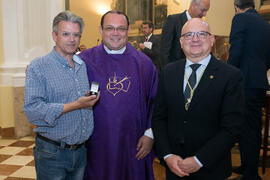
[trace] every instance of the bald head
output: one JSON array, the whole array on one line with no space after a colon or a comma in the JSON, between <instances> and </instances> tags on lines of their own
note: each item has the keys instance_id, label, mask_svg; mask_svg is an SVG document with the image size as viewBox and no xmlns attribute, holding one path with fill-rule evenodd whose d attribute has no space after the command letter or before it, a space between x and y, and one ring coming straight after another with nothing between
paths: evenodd
<instances>
[{"instance_id":1,"label":"bald head","mask_svg":"<svg viewBox=\"0 0 270 180\"><path fill-rule=\"evenodd\" d=\"M191 3L188 11L192 18L201 18L205 16L206 16L206 14L210 7L210 0L191 0Z\"/></svg>"},{"instance_id":2,"label":"bald head","mask_svg":"<svg viewBox=\"0 0 270 180\"><path fill-rule=\"evenodd\" d=\"M181 46L187 58L193 62L196 63L203 59L209 55L211 51L211 49L214 43L214 37L211 33L209 25L206 22L199 18L193 18L186 22L187 23L183 26L180 41Z\"/></svg>"},{"instance_id":3,"label":"bald head","mask_svg":"<svg viewBox=\"0 0 270 180\"><path fill-rule=\"evenodd\" d=\"M203 20L199 18L193 18L189 20L184 24L184 25L182 29L182 34L185 34L188 30L196 28L196 29L200 28L198 29L204 29L204 31L206 31L210 33L211 33L210 27L208 23Z\"/></svg>"}]
</instances>

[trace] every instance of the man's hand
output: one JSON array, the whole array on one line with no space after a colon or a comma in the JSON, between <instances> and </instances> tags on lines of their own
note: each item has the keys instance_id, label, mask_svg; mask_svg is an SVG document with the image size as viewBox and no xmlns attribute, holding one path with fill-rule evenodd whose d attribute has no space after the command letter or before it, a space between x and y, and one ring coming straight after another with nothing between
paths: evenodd
<instances>
[{"instance_id":1,"label":"man's hand","mask_svg":"<svg viewBox=\"0 0 270 180\"><path fill-rule=\"evenodd\" d=\"M183 170L188 173L192 173L196 172L201 168L194 158L195 157L189 157L185 159L178 163L179 167Z\"/></svg>"},{"instance_id":2,"label":"man's hand","mask_svg":"<svg viewBox=\"0 0 270 180\"><path fill-rule=\"evenodd\" d=\"M154 140L149 137L148 137L144 135L139 139L137 146L137 149L138 151L136 155L136 157L138 160L142 159L150 153L153 146Z\"/></svg>"},{"instance_id":3,"label":"man's hand","mask_svg":"<svg viewBox=\"0 0 270 180\"><path fill-rule=\"evenodd\" d=\"M139 43L138 47L140 47L138 48L142 50L146 47L145 46L143 43Z\"/></svg>"},{"instance_id":4,"label":"man's hand","mask_svg":"<svg viewBox=\"0 0 270 180\"><path fill-rule=\"evenodd\" d=\"M189 173L186 172L182 170L179 166L179 165L183 160L180 156L176 155L171 155L165 159L165 161L170 170L171 171L175 174L180 177L189 176Z\"/></svg>"},{"instance_id":5,"label":"man's hand","mask_svg":"<svg viewBox=\"0 0 270 180\"><path fill-rule=\"evenodd\" d=\"M76 102L78 103L79 109L82 108L93 107L97 101L98 101L100 96L100 92L99 91L97 95L85 96L83 96L79 98L78 98Z\"/></svg>"},{"instance_id":6,"label":"man's hand","mask_svg":"<svg viewBox=\"0 0 270 180\"><path fill-rule=\"evenodd\" d=\"M64 104L64 108L63 109L62 114L64 114L71 111L78 109L86 108L91 107L93 107L98 100L99 100L100 96L100 92L99 91L97 95L95 95L87 96L89 92L88 93L87 91L86 96L83 96L79 98L75 101L70 103Z\"/></svg>"}]
</instances>

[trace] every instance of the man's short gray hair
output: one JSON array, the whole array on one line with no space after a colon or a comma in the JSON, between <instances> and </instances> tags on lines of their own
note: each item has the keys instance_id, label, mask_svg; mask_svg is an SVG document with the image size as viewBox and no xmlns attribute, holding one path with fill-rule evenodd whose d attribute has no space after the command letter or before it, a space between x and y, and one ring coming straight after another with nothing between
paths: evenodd
<instances>
[{"instance_id":1,"label":"man's short gray hair","mask_svg":"<svg viewBox=\"0 0 270 180\"><path fill-rule=\"evenodd\" d=\"M84 23L82 18L69 11L64 11L62 12L61 12L54 18L53 23L53 27L52 25L53 32L58 33L58 26L61 21L65 21L69 22L76 23L80 26L80 33L82 33L84 27Z\"/></svg>"}]
</instances>

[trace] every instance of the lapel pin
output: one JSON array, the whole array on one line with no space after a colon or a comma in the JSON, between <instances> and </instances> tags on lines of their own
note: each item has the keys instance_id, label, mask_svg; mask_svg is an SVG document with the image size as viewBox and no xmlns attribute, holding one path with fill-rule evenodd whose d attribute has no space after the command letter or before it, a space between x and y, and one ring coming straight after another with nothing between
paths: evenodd
<instances>
[{"instance_id":1,"label":"lapel pin","mask_svg":"<svg viewBox=\"0 0 270 180\"><path fill-rule=\"evenodd\" d=\"M212 75L210 75L210 79L213 79L215 77Z\"/></svg>"}]
</instances>

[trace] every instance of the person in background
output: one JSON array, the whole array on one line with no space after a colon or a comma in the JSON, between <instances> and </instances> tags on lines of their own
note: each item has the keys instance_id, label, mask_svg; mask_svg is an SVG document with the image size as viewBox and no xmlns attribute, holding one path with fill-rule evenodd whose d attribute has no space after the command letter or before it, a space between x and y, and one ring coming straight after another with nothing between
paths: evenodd
<instances>
[{"instance_id":1,"label":"person in background","mask_svg":"<svg viewBox=\"0 0 270 180\"><path fill-rule=\"evenodd\" d=\"M179 40L181 36L181 31L183 26L186 22L188 20L192 18L201 18L206 15L206 14L210 7L210 0L191 0L190 4L189 9L184 11L184 12L177 14L169 15L162 30L162 38L161 45L162 61L164 65L165 65L171 62L184 58L185 56L182 50L181 51L181 46Z\"/></svg>"},{"instance_id":2,"label":"person in background","mask_svg":"<svg viewBox=\"0 0 270 180\"><path fill-rule=\"evenodd\" d=\"M152 22L148 21L144 21L141 26L142 31L145 36L145 40L144 43L139 43L138 48L139 46L138 50L142 51L144 53L149 57L153 60L152 61L158 70L159 71L161 70L162 66L160 55L160 42L159 37L158 37L153 34L154 26Z\"/></svg>"},{"instance_id":3,"label":"person in background","mask_svg":"<svg viewBox=\"0 0 270 180\"><path fill-rule=\"evenodd\" d=\"M129 22L128 18L124 13L117 11L109 11L102 16L101 21L101 25L99 28L102 38L102 43L98 46L84 51L78 55L86 62L89 82L95 81L99 83L102 96L94 109L95 127L93 134L87 143L87 166L85 179L90 180L154 180L152 165L153 161L152 147L154 142L151 127L151 121L154 97L155 98L158 79L158 74L156 69L150 58L143 53L139 52L128 42Z\"/></svg>"},{"instance_id":4,"label":"person in background","mask_svg":"<svg viewBox=\"0 0 270 180\"><path fill-rule=\"evenodd\" d=\"M259 157L261 144L262 114L262 108L264 104L266 92L269 88L267 76L267 71L270 66L270 26L268 22L260 16L254 8L254 0L234 0L234 5L236 14L232 21L230 36L230 42L231 46L229 52L228 63L238 68L243 72L244 76L245 107L245 115L244 113L245 122L241 130L241 135L239 141L239 145L241 160L241 167L236 169L234 171L243 175L236 178L238 179L249 180L260 180L261 178L258 174Z\"/></svg>"},{"instance_id":5,"label":"person in background","mask_svg":"<svg viewBox=\"0 0 270 180\"><path fill-rule=\"evenodd\" d=\"M36 134L35 140L34 155L37 179L41 180L58 179L75 180L83 179L86 163L86 154L85 141L89 138L92 133L94 125L92 108L99 98L99 94L95 95L89 96L89 86L86 68L85 64L78 56L74 55L79 44L84 25L82 18L79 17L69 11L65 11L58 14L53 21L53 28L52 37L55 42L55 46L50 53L45 56L36 59L31 62L26 72L25 92L24 111L29 121L37 127L33 130Z\"/></svg>"},{"instance_id":6,"label":"person in background","mask_svg":"<svg viewBox=\"0 0 270 180\"><path fill-rule=\"evenodd\" d=\"M183 27L180 42L186 57L186 58L167 65L163 70L161 74L156 97L152 122L152 127L155 140L156 152L160 160L165 161L167 180L223 180L231 175L231 155L230 151L234 144L240 133L239 129L244 119L242 119L244 106L243 87L243 78L240 70L234 67L216 59L210 52L214 42L214 37L211 33L209 25L204 21L198 18L191 18Z\"/></svg>"}]
</instances>

